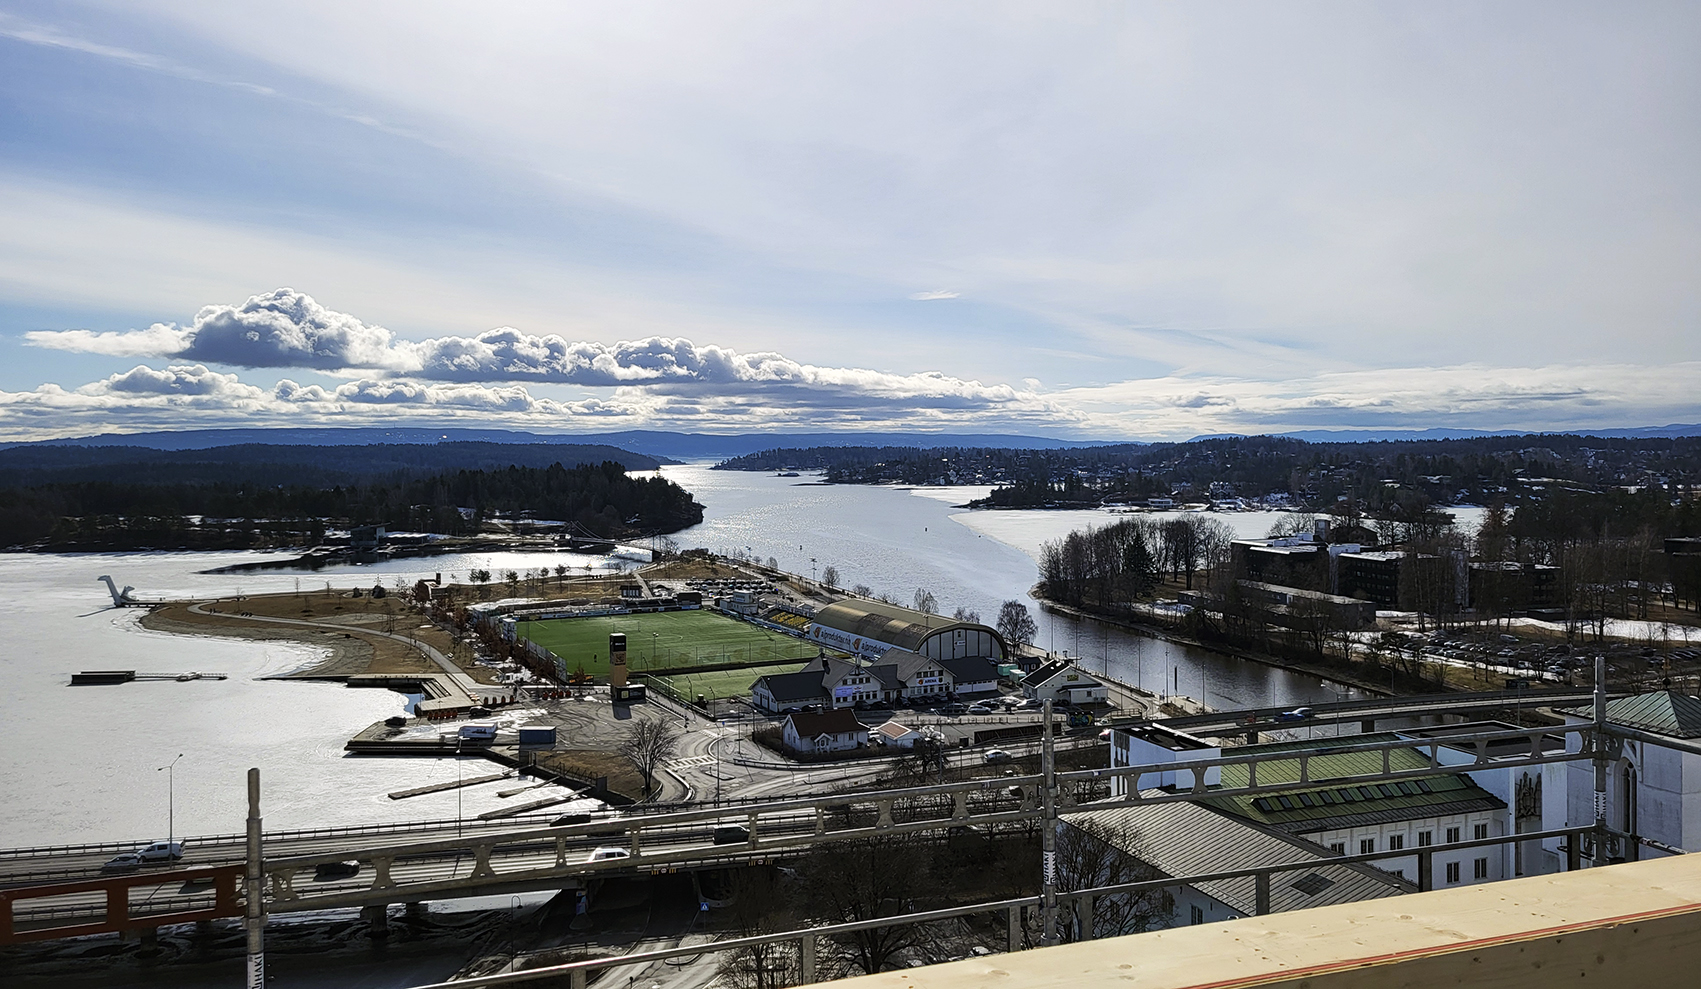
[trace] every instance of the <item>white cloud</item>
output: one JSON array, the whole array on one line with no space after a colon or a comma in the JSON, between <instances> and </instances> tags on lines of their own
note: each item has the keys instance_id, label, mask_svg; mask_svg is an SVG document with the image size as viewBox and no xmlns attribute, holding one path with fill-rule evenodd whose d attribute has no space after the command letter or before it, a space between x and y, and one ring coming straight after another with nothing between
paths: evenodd
<instances>
[{"instance_id":1,"label":"white cloud","mask_svg":"<svg viewBox=\"0 0 1701 989\"><path fill-rule=\"evenodd\" d=\"M506 326L470 337L450 336L418 341L399 341L390 330L327 308L301 292L283 287L237 305L210 305L202 308L189 328L160 324L128 334L80 331L33 331L25 339L37 346L110 355L146 355L201 360L246 367L376 371L413 380L466 383L529 382L594 387L644 387L665 391L718 391L728 395L784 395L784 401L802 408L903 405L953 410L1068 415L1030 389L961 379L937 372L905 374L804 364L778 353L745 353L679 338L658 337L607 344L531 334ZM374 379L338 390L339 401L386 403L408 400L417 384L382 384ZM512 389L460 391L436 389L434 401L497 402L511 408L523 392Z\"/></svg>"},{"instance_id":2,"label":"white cloud","mask_svg":"<svg viewBox=\"0 0 1701 989\"><path fill-rule=\"evenodd\" d=\"M916 301L934 301L955 299L961 297L959 292L948 290L937 290L933 291L925 291L912 294L909 298Z\"/></svg>"}]
</instances>

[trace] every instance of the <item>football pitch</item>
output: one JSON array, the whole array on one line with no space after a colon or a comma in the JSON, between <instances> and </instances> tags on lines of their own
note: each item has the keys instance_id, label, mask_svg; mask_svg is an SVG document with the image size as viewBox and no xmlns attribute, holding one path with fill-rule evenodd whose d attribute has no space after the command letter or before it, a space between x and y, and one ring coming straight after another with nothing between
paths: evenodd
<instances>
[{"instance_id":1,"label":"football pitch","mask_svg":"<svg viewBox=\"0 0 1701 989\"><path fill-rule=\"evenodd\" d=\"M688 702L700 695L711 701L730 697L748 697L755 680L760 676L797 672L804 665L800 663L745 670L728 670L691 674L677 674L655 678L664 683Z\"/></svg>"},{"instance_id":2,"label":"football pitch","mask_svg":"<svg viewBox=\"0 0 1701 989\"><path fill-rule=\"evenodd\" d=\"M816 646L796 638L725 617L712 611L700 610L557 619L519 623L517 633L560 656L570 674L582 664L585 673L601 677L608 672L608 636L623 631L627 637L627 664L632 673L727 664L764 664L811 659L819 652Z\"/></svg>"}]
</instances>

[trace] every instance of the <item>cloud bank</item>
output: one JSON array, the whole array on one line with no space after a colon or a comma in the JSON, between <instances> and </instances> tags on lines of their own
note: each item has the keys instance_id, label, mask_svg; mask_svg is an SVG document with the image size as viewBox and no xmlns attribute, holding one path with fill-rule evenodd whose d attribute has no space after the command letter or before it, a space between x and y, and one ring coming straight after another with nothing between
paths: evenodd
<instances>
[{"instance_id":1,"label":"cloud bank","mask_svg":"<svg viewBox=\"0 0 1701 989\"><path fill-rule=\"evenodd\" d=\"M125 333L41 330L27 336L35 346L122 358L166 357L163 368L144 363L75 388L46 384L28 392L0 392L0 433L23 439L109 428L315 421L345 423L453 419L559 432L590 422L714 432L782 428L1006 431L1114 439L1180 439L1209 433L1431 426L1500 430L1586 429L1701 421L1693 382L1701 379L1701 362L1500 368L1477 364L1319 372L1272 381L1218 374L1175 374L1046 391L1038 379L989 384L936 372L897 373L863 368L815 366L774 352L749 353L662 336L607 344L499 328L476 334L411 341L290 289L279 289L235 305L206 305L187 326L164 323ZM218 367L294 369L349 378L339 383L303 383L285 376L267 388Z\"/></svg>"},{"instance_id":2,"label":"cloud bank","mask_svg":"<svg viewBox=\"0 0 1701 989\"><path fill-rule=\"evenodd\" d=\"M33 331L25 339L37 347L119 357L160 357L249 368L295 368L331 372L363 371L427 381L467 383L530 382L602 388L641 386L667 391L786 390L807 404L812 399L795 393L811 393L833 404L856 398L879 403L912 401L960 409L1020 407L1043 412L1049 407L1031 390L964 380L936 372L896 374L866 369L813 366L773 352L741 353L719 346L701 346L682 338L655 337L607 344L531 334L506 326L470 336L447 336L419 341L399 340L390 330L325 307L304 293L284 287L238 304L203 307L187 328L162 322L134 332Z\"/></svg>"}]
</instances>

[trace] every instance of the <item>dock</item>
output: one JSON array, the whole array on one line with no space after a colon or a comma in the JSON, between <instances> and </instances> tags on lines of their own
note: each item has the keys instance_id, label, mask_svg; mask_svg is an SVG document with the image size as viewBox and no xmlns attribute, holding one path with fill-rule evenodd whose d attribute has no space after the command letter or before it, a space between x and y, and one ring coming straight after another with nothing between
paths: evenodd
<instances>
[{"instance_id":1,"label":"dock","mask_svg":"<svg viewBox=\"0 0 1701 989\"><path fill-rule=\"evenodd\" d=\"M131 670L92 670L73 673L69 685L114 685L131 682L144 681L174 681L185 682L199 680L226 680L229 674L192 671L181 673L144 673Z\"/></svg>"},{"instance_id":2,"label":"dock","mask_svg":"<svg viewBox=\"0 0 1701 989\"><path fill-rule=\"evenodd\" d=\"M581 798L581 792L574 792L566 795L541 799L505 808L485 812L478 815L480 820L492 820L516 816L540 809L565 803Z\"/></svg>"},{"instance_id":3,"label":"dock","mask_svg":"<svg viewBox=\"0 0 1701 989\"><path fill-rule=\"evenodd\" d=\"M466 778L391 792L387 795L391 800L396 800L507 779L512 777L516 774L509 772Z\"/></svg>"}]
</instances>

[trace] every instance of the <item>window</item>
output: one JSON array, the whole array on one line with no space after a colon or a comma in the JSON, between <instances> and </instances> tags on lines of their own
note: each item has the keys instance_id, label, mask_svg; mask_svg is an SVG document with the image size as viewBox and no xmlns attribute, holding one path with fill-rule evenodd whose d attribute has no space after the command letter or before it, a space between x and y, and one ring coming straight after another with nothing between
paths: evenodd
<instances>
[{"instance_id":1,"label":"window","mask_svg":"<svg viewBox=\"0 0 1701 989\"><path fill-rule=\"evenodd\" d=\"M1474 859L1473 870L1473 877L1476 879L1487 879L1489 874L1488 865L1488 858L1484 857Z\"/></svg>"},{"instance_id":2,"label":"window","mask_svg":"<svg viewBox=\"0 0 1701 989\"><path fill-rule=\"evenodd\" d=\"M1339 855L1345 855L1345 842L1334 842L1329 845L1330 852Z\"/></svg>"},{"instance_id":3,"label":"window","mask_svg":"<svg viewBox=\"0 0 1701 989\"><path fill-rule=\"evenodd\" d=\"M1456 827L1450 827L1446 829L1446 843L1454 843L1460 841L1460 828Z\"/></svg>"},{"instance_id":4,"label":"window","mask_svg":"<svg viewBox=\"0 0 1701 989\"><path fill-rule=\"evenodd\" d=\"M1398 870L1393 870L1393 875L1405 880L1405 874L1403 868Z\"/></svg>"},{"instance_id":5,"label":"window","mask_svg":"<svg viewBox=\"0 0 1701 989\"><path fill-rule=\"evenodd\" d=\"M1388 846L1389 850L1399 850L1404 848L1404 835L1400 834L1395 834L1388 837Z\"/></svg>"},{"instance_id":6,"label":"window","mask_svg":"<svg viewBox=\"0 0 1701 989\"><path fill-rule=\"evenodd\" d=\"M1458 883L1460 880L1460 863L1456 862L1451 862L1446 864L1445 874L1447 883Z\"/></svg>"},{"instance_id":7,"label":"window","mask_svg":"<svg viewBox=\"0 0 1701 989\"><path fill-rule=\"evenodd\" d=\"M1200 906L1194 905L1190 907L1190 924L1197 925L1204 923L1204 911Z\"/></svg>"},{"instance_id":8,"label":"window","mask_svg":"<svg viewBox=\"0 0 1701 989\"><path fill-rule=\"evenodd\" d=\"M1474 825L1474 840L1483 840L1489 838L1489 825L1485 823Z\"/></svg>"},{"instance_id":9,"label":"window","mask_svg":"<svg viewBox=\"0 0 1701 989\"><path fill-rule=\"evenodd\" d=\"M1418 833L1418 846L1423 847L1431 846L1433 843L1433 832L1426 830Z\"/></svg>"},{"instance_id":10,"label":"window","mask_svg":"<svg viewBox=\"0 0 1701 989\"><path fill-rule=\"evenodd\" d=\"M1375 838L1360 839L1359 846L1360 854L1372 854L1375 850Z\"/></svg>"}]
</instances>

